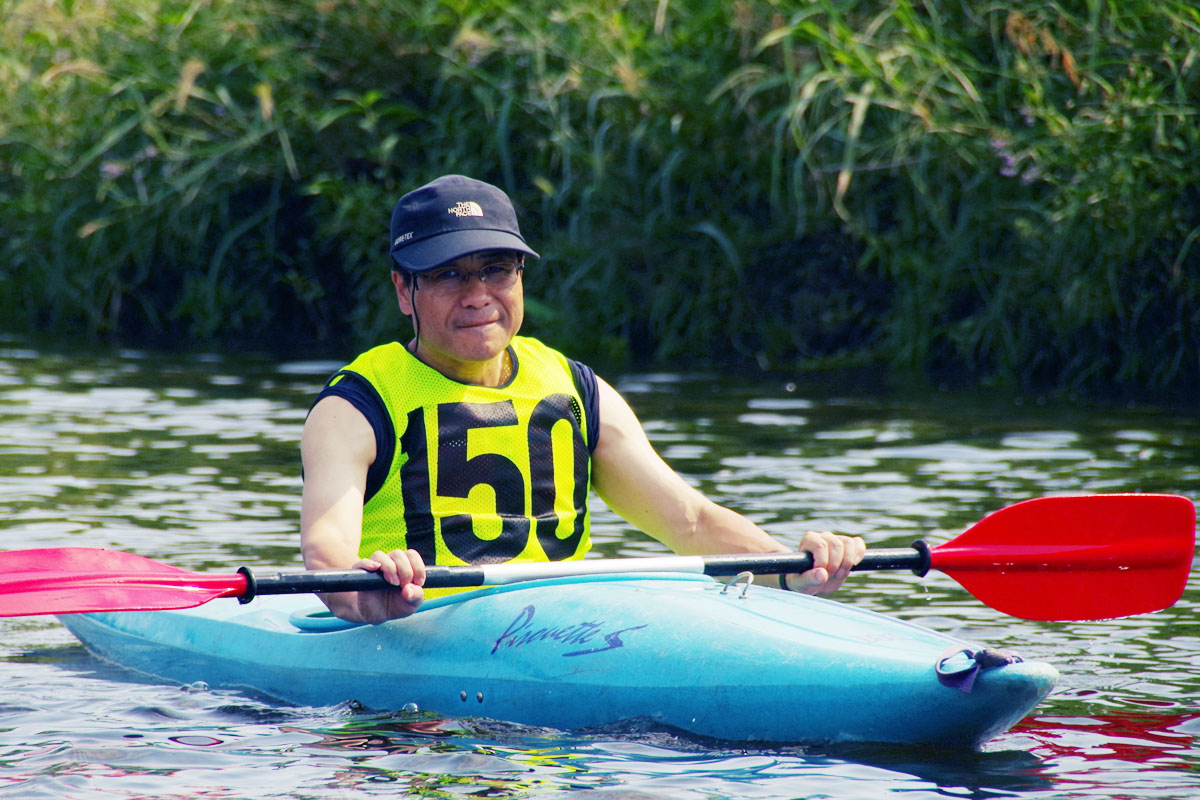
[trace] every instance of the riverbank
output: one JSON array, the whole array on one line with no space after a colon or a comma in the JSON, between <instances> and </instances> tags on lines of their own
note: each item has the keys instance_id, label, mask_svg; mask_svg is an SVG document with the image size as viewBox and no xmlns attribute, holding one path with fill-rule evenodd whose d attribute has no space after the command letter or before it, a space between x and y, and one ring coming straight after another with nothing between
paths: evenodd
<instances>
[{"instance_id":1,"label":"riverbank","mask_svg":"<svg viewBox=\"0 0 1200 800\"><path fill-rule=\"evenodd\" d=\"M524 232L544 258L527 274L528 330L586 360L619 365L702 366L771 371L861 368L930 383L1042 392L1200 397L1200 217L1199 186L1200 18L1190 4L1137 2L1070 13L1036 1L979 9L818 1L789 13L766 1L545 5L331 0L320 4L116 1L101 4L21 0L4 9L0 86L9 100L0 116L0 293L5 330L113 340L133 346L350 349L403 334L386 276L383 226L398 194L446 171L473 174L509 190L521 211Z\"/></svg>"}]
</instances>

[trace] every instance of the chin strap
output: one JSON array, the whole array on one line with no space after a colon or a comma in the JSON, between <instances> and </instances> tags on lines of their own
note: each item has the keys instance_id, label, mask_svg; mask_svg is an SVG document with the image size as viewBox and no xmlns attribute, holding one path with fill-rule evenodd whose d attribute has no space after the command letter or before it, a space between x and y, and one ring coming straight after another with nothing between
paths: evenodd
<instances>
[{"instance_id":1,"label":"chin strap","mask_svg":"<svg viewBox=\"0 0 1200 800\"><path fill-rule=\"evenodd\" d=\"M412 309L412 314L415 334L413 351L414 355L419 347L420 333L420 323L416 308L415 299L415 293L417 290L417 277L416 272L408 272L410 279L410 305Z\"/></svg>"}]
</instances>

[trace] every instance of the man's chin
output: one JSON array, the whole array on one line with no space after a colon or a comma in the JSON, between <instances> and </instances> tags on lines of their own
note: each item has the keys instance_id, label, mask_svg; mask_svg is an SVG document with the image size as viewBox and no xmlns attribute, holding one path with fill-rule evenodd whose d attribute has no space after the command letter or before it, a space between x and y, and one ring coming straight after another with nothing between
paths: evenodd
<instances>
[{"instance_id":1,"label":"man's chin","mask_svg":"<svg viewBox=\"0 0 1200 800\"><path fill-rule=\"evenodd\" d=\"M508 345L512 338L501 326L493 324L463 329L459 329L454 348L455 355L465 361L488 361L500 355Z\"/></svg>"}]
</instances>

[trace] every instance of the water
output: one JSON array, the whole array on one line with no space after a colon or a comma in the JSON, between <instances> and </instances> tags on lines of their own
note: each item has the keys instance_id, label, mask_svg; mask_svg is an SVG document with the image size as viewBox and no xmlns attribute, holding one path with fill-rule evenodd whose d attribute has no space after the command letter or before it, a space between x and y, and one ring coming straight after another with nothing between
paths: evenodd
<instances>
[{"instance_id":1,"label":"water","mask_svg":"<svg viewBox=\"0 0 1200 800\"><path fill-rule=\"evenodd\" d=\"M378 713L352 705L297 709L199 685L178 688L145 680L92 658L52 617L0 619L0 798L283 798L432 797L761 798L872 797L1177 798L1200 796L1200 587L1194 570L1184 597L1169 611L1107 622L1039 623L1008 618L974 600L947 577L881 573L854 576L838 597L844 601L1056 664L1063 682L1034 714L975 754L872 747L753 748L645 729L563 732L413 710ZM973 397L878 398L828 387L717 376L638 375L617 380L665 457L702 490L792 543L809 527L864 535L871 546L904 546L917 537L943 542L999 506L1043 494L1155 490L1200 497L1200 418L1162 410L1041 406ZM57 355L9 346L0 358L0 547L91 546L128 550L187 568L225 572L238 565L298 564L299 432L309 401L335 363L276 363L252 358ZM664 552L596 505L593 536L604 555L644 555Z\"/></svg>"}]
</instances>

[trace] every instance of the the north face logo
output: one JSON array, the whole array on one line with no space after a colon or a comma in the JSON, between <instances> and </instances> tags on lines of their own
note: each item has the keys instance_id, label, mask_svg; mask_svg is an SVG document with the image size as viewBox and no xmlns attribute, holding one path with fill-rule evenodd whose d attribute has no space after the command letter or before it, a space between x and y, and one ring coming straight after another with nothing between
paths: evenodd
<instances>
[{"instance_id":1,"label":"the north face logo","mask_svg":"<svg viewBox=\"0 0 1200 800\"><path fill-rule=\"evenodd\" d=\"M459 217L482 217L484 212L478 203L471 201L463 201L448 209L449 213Z\"/></svg>"}]
</instances>

